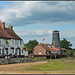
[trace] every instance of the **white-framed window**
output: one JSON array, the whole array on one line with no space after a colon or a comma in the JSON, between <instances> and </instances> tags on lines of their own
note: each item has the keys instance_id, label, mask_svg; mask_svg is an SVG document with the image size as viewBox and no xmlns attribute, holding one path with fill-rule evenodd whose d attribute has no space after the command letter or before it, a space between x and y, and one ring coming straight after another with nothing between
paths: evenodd
<instances>
[{"instance_id":1,"label":"white-framed window","mask_svg":"<svg viewBox=\"0 0 75 75\"><path fill-rule=\"evenodd\" d=\"M20 45L22 45L22 40L20 40Z\"/></svg>"},{"instance_id":2,"label":"white-framed window","mask_svg":"<svg viewBox=\"0 0 75 75\"><path fill-rule=\"evenodd\" d=\"M23 50L22 48L22 52L23 54Z\"/></svg>"},{"instance_id":3,"label":"white-framed window","mask_svg":"<svg viewBox=\"0 0 75 75\"><path fill-rule=\"evenodd\" d=\"M0 50L0 55L1 53L1 48Z\"/></svg>"},{"instance_id":4,"label":"white-framed window","mask_svg":"<svg viewBox=\"0 0 75 75\"><path fill-rule=\"evenodd\" d=\"M41 49L39 49L39 53L41 56Z\"/></svg>"},{"instance_id":5,"label":"white-framed window","mask_svg":"<svg viewBox=\"0 0 75 75\"><path fill-rule=\"evenodd\" d=\"M13 54L14 54L14 49L11 49Z\"/></svg>"},{"instance_id":6,"label":"white-framed window","mask_svg":"<svg viewBox=\"0 0 75 75\"><path fill-rule=\"evenodd\" d=\"M14 44L14 39L12 39L12 44Z\"/></svg>"},{"instance_id":7,"label":"white-framed window","mask_svg":"<svg viewBox=\"0 0 75 75\"><path fill-rule=\"evenodd\" d=\"M18 40L15 40L15 45L18 45Z\"/></svg>"},{"instance_id":8,"label":"white-framed window","mask_svg":"<svg viewBox=\"0 0 75 75\"><path fill-rule=\"evenodd\" d=\"M40 48L40 46L37 46L37 48Z\"/></svg>"}]
</instances>

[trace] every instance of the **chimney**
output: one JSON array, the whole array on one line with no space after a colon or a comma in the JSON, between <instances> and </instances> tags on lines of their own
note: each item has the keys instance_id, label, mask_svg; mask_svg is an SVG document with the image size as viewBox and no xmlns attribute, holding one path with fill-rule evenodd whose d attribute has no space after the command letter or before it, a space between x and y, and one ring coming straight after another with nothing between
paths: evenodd
<instances>
[{"instance_id":1,"label":"chimney","mask_svg":"<svg viewBox=\"0 0 75 75\"><path fill-rule=\"evenodd\" d=\"M56 31L53 31L52 41L52 45L53 45L57 48L61 48L60 42L60 38L59 31L55 30Z\"/></svg>"},{"instance_id":2,"label":"chimney","mask_svg":"<svg viewBox=\"0 0 75 75\"><path fill-rule=\"evenodd\" d=\"M0 26L3 28L1 29L5 29L5 22L2 22Z\"/></svg>"},{"instance_id":3,"label":"chimney","mask_svg":"<svg viewBox=\"0 0 75 75\"><path fill-rule=\"evenodd\" d=\"M1 19L0 21L0 27L1 25Z\"/></svg>"},{"instance_id":4,"label":"chimney","mask_svg":"<svg viewBox=\"0 0 75 75\"><path fill-rule=\"evenodd\" d=\"M13 29L13 27L9 24L8 23L8 28L11 29Z\"/></svg>"},{"instance_id":5,"label":"chimney","mask_svg":"<svg viewBox=\"0 0 75 75\"><path fill-rule=\"evenodd\" d=\"M54 48L56 48L56 44L54 40Z\"/></svg>"}]
</instances>

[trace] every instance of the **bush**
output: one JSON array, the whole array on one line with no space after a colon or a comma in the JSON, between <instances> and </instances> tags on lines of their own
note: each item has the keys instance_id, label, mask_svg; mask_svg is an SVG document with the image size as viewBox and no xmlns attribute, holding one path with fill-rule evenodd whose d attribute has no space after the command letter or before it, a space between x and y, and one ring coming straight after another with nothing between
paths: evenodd
<instances>
[{"instance_id":1,"label":"bush","mask_svg":"<svg viewBox=\"0 0 75 75\"><path fill-rule=\"evenodd\" d=\"M71 50L67 50L67 54L70 56L74 56L74 52Z\"/></svg>"}]
</instances>

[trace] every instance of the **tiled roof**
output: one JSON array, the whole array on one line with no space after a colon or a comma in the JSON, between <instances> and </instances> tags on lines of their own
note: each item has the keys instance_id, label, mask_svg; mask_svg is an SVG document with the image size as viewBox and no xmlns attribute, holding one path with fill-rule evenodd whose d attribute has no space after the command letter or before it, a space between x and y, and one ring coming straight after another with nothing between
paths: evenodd
<instances>
[{"instance_id":1,"label":"tiled roof","mask_svg":"<svg viewBox=\"0 0 75 75\"><path fill-rule=\"evenodd\" d=\"M58 51L58 49L56 48L50 48L50 51Z\"/></svg>"},{"instance_id":2,"label":"tiled roof","mask_svg":"<svg viewBox=\"0 0 75 75\"><path fill-rule=\"evenodd\" d=\"M28 51L27 47L26 49L25 47L25 51Z\"/></svg>"},{"instance_id":3,"label":"tiled roof","mask_svg":"<svg viewBox=\"0 0 75 75\"><path fill-rule=\"evenodd\" d=\"M0 37L3 38L7 38L12 39L23 40L11 29L7 28L3 29L0 27Z\"/></svg>"},{"instance_id":4,"label":"tiled roof","mask_svg":"<svg viewBox=\"0 0 75 75\"><path fill-rule=\"evenodd\" d=\"M60 49L62 50L66 50L68 49L62 48Z\"/></svg>"},{"instance_id":5,"label":"tiled roof","mask_svg":"<svg viewBox=\"0 0 75 75\"><path fill-rule=\"evenodd\" d=\"M48 44L45 44L41 43L37 45L41 46L40 45L47 51L58 51L58 48L51 48L47 47L52 45Z\"/></svg>"}]
</instances>

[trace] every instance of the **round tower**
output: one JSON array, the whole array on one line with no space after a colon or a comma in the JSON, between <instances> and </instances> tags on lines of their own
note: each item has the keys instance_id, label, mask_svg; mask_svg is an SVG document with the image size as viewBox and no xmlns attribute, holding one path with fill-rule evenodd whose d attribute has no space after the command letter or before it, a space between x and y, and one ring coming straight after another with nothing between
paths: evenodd
<instances>
[{"instance_id":1,"label":"round tower","mask_svg":"<svg viewBox=\"0 0 75 75\"><path fill-rule=\"evenodd\" d=\"M61 48L60 42L60 38L59 31L55 30L54 32L53 30L52 41L52 45L57 48Z\"/></svg>"}]
</instances>

